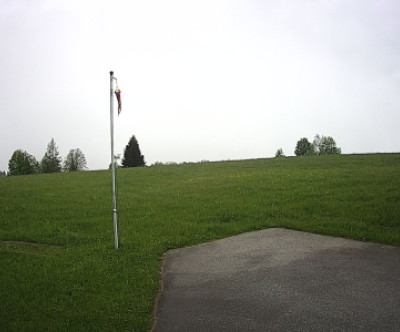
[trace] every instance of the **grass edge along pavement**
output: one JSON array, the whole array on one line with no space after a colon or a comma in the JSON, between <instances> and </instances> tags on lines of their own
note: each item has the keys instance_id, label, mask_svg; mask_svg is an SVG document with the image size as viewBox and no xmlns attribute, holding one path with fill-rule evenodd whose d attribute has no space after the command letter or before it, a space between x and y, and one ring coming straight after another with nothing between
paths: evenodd
<instances>
[{"instance_id":1,"label":"grass edge along pavement","mask_svg":"<svg viewBox=\"0 0 400 332\"><path fill-rule=\"evenodd\" d=\"M109 171L98 171L0 178L0 299L0 330L116 330L145 331L151 327L154 301L159 288L159 271L161 255L168 249L192 245L249 231L271 227L283 227L396 245L400 245L400 154L377 154L263 159L127 169L118 169L119 208L120 212L120 250L113 250L110 177Z\"/></svg>"}]
</instances>

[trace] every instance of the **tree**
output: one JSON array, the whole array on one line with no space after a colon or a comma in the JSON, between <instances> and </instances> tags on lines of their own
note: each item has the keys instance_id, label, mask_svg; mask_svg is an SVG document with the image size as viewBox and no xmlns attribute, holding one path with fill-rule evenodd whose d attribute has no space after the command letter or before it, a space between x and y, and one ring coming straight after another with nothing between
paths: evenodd
<instances>
[{"instance_id":1,"label":"tree","mask_svg":"<svg viewBox=\"0 0 400 332\"><path fill-rule=\"evenodd\" d=\"M24 175L35 174L39 172L39 165L35 158L31 155L21 149L15 150L7 166L9 167L8 175L12 176L13 175Z\"/></svg>"},{"instance_id":2,"label":"tree","mask_svg":"<svg viewBox=\"0 0 400 332\"><path fill-rule=\"evenodd\" d=\"M61 157L59 157L58 147L55 143L54 139L53 137L49 143L48 143L46 152L40 163L42 173L51 173L60 172L61 170Z\"/></svg>"},{"instance_id":3,"label":"tree","mask_svg":"<svg viewBox=\"0 0 400 332\"><path fill-rule=\"evenodd\" d=\"M313 141L313 145L314 153L318 155L320 154L320 148L322 140L322 139L319 134L316 134Z\"/></svg>"},{"instance_id":4,"label":"tree","mask_svg":"<svg viewBox=\"0 0 400 332\"><path fill-rule=\"evenodd\" d=\"M309 156L314 154L314 152L313 145L309 142L307 138L301 138L297 143L296 147L294 152L296 156Z\"/></svg>"},{"instance_id":5,"label":"tree","mask_svg":"<svg viewBox=\"0 0 400 332\"><path fill-rule=\"evenodd\" d=\"M65 159L63 169L65 172L82 171L86 169L87 169L87 164L86 159L82 151L78 148L74 149L71 149Z\"/></svg>"},{"instance_id":6,"label":"tree","mask_svg":"<svg viewBox=\"0 0 400 332\"><path fill-rule=\"evenodd\" d=\"M336 147L336 143L332 137L328 136L326 137L322 136L321 143L319 149L319 154L322 155L328 155L341 154L341 148Z\"/></svg>"},{"instance_id":7,"label":"tree","mask_svg":"<svg viewBox=\"0 0 400 332\"><path fill-rule=\"evenodd\" d=\"M314 139L313 144L314 150L316 154L321 155L328 155L339 154L341 153L341 149L336 147L336 143L332 137L328 136L321 136L317 134Z\"/></svg>"},{"instance_id":8,"label":"tree","mask_svg":"<svg viewBox=\"0 0 400 332\"><path fill-rule=\"evenodd\" d=\"M122 162L122 166L125 167L138 167L145 166L144 156L141 153L138 142L134 135L133 135L130 140L128 144L125 148L123 157Z\"/></svg>"},{"instance_id":9,"label":"tree","mask_svg":"<svg viewBox=\"0 0 400 332\"><path fill-rule=\"evenodd\" d=\"M285 157L284 153L283 152L282 148L278 149L275 155L275 157Z\"/></svg>"}]
</instances>

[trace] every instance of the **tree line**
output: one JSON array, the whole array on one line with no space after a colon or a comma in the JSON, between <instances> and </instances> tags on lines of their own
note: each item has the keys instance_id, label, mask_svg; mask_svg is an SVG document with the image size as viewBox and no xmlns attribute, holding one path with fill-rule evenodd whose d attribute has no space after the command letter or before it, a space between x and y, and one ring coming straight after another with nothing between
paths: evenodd
<instances>
[{"instance_id":1,"label":"tree line","mask_svg":"<svg viewBox=\"0 0 400 332\"><path fill-rule=\"evenodd\" d=\"M67 172L82 171L88 168L84 153L79 148L71 149L65 158L64 162L62 162L62 157L59 156L58 148L53 137L49 143L48 143L46 152L39 163L36 158L24 150L18 149L14 151L11 158L8 163L8 171L7 175L11 176L22 175L55 173L60 172Z\"/></svg>"},{"instance_id":2,"label":"tree line","mask_svg":"<svg viewBox=\"0 0 400 332\"><path fill-rule=\"evenodd\" d=\"M313 143L309 142L307 138L303 137L297 143L294 152L296 156L305 156L326 155L330 155L341 154L341 148L337 148L335 140L329 136L320 136L318 133L314 138ZM283 157L285 156L281 148L276 151L275 157Z\"/></svg>"},{"instance_id":3,"label":"tree line","mask_svg":"<svg viewBox=\"0 0 400 332\"><path fill-rule=\"evenodd\" d=\"M8 163L8 176L55 173L62 172L67 172L82 171L87 169L87 162L84 154L79 148L71 149L63 162L53 137L48 144L47 149L42 159L38 162L34 156L21 149L16 149ZM122 167L138 167L147 165L142 154L141 154L138 142L135 136L133 135L126 146L124 152L124 156L122 162ZM5 172L1 172L1 175L6 175Z\"/></svg>"},{"instance_id":4,"label":"tree line","mask_svg":"<svg viewBox=\"0 0 400 332\"><path fill-rule=\"evenodd\" d=\"M8 171L7 175L11 176L18 175L27 175L32 174L82 171L87 169L87 162L84 154L79 148L71 149L63 162L59 155L58 148L53 137L48 144L46 152L39 163L34 156L21 149L16 150L9 161L8 166ZM309 142L307 138L301 138L297 143L294 152L296 156L330 155L341 154L341 148L338 148L334 139L329 136L321 136L317 134L314 138L313 143ZM125 148L121 166L116 161L116 167L142 167L147 165L142 154L136 137L133 134ZM286 156L281 148L276 151L275 157L282 157ZM6 172L1 172L3 176Z\"/></svg>"}]
</instances>

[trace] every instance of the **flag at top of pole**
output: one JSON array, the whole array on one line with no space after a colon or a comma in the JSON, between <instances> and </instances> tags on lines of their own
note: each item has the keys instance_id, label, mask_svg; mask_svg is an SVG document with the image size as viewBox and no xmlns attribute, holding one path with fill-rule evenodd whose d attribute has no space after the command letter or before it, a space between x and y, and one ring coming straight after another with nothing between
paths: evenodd
<instances>
[{"instance_id":1,"label":"flag at top of pole","mask_svg":"<svg viewBox=\"0 0 400 332\"><path fill-rule=\"evenodd\" d=\"M115 91L115 94L117 98L118 104L118 117L121 111L121 91L118 87L118 84L117 87Z\"/></svg>"}]
</instances>

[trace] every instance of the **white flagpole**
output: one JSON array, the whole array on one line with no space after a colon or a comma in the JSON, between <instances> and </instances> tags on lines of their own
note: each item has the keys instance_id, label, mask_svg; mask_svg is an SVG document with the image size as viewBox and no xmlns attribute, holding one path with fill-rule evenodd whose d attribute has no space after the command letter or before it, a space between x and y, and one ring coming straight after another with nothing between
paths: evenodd
<instances>
[{"instance_id":1,"label":"white flagpole","mask_svg":"<svg viewBox=\"0 0 400 332\"><path fill-rule=\"evenodd\" d=\"M118 211L117 212L116 190L115 164L114 149L114 126L113 103L113 92L114 94L113 85L113 80L116 79L113 75L113 71L110 71L110 122L111 144L111 161L112 183L112 193L113 215L113 219L114 241L114 245L115 249L118 249L118 234L117 217Z\"/></svg>"}]
</instances>

